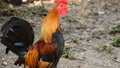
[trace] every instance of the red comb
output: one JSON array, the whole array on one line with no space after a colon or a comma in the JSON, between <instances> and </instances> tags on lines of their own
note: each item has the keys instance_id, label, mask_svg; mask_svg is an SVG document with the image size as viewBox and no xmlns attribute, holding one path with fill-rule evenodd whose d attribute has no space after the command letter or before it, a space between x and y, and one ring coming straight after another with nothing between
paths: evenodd
<instances>
[{"instance_id":1,"label":"red comb","mask_svg":"<svg viewBox=\"0 0 120 68\"><path fill-rule=\"evenodd\" d=\"M55 0L56 3L63 3L68 4L68 0Z\"/></svg>"}]
</instances>

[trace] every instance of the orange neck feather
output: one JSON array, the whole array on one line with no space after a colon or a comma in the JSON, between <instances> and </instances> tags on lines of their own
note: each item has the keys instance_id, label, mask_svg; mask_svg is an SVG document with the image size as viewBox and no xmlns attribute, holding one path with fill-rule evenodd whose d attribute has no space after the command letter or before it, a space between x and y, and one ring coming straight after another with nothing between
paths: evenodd
<instances>
[{"instance_id":1,"label":"orange neck feather","mask_svg":"<svg viewBox=\"0 0 120 68\"><path fill-rule=\"evenodd\" d=\"M60 17L58 11L58 5L56 5L53 9L46 17L42 23L41 28L40 36L40 40L43 40L47 43L51 43L52 38L52 34L56 32L56 30L59 30L60 31L59 19Z\"/></svg>"}]
</instances>

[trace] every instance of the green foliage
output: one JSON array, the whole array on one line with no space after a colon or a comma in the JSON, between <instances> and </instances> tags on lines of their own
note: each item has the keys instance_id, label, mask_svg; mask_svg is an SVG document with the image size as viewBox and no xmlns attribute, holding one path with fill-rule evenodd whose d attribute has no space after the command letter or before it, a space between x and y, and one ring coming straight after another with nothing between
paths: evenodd
<instances>
[{"instance_id":1,"label":"green foliage","mask_svg":"<svg viewBox=\"0 0 120 68\"><path fill-rule=\"evenodd\" d=\"M114 35L118 33L120 33L120 25L115 26L117 27L113 27L113 28L110 32L110 34ZM116 47L120 47L120 38L117 39L111 44Z\"/></svg>"},{"instance_id":2,"label":"green foliage","mask_svg":"<svg viewBox=\"0 0 120 68\"><path fill-rule=\"evenodd\" d=\"M64 48L63 54L62 58L63 57L67 59L74 60L76 60L76 59L72 54L70 50L70 48L66 48L68 47Z\"/></svg>"},{"instance_id":3,"label":"green foliage","mask_svg":"<svg viewBox=\"0 0 120 68\"><path fill-rule=\"evenodd\" d=\"M112 28L112 29L109 33L113 35L118 34L116 33L120 33L120 25L116 25L118 26Z\"/></svg>"},{"instance_id":4,"label":"green foliage","mask_svg":"<svg viewBox=\"0 0 120 68\"><path fill-rule=\"evenodd\" d=\"M113 50L114 52L114 48L111 46L102 45L102 46L97 47L97 49L96 50L100 52L105 52L109 54L114 54Z\"/></svg>"},{"instance_id":5,"label":"green foliage","mask_svg":"<svg viewBox=\"0 0 120 68\"><path fill-rule=\"evenodd\" d=\"M114 45L112 46L119 47L120 47L120 38L118 38L115 42L111 43Z\"/></svg>"},{"instance_id":6,"label":"green foliage","mask_svg":"<svg viewBox=\"0 0 120 68\"><path fill-rule=\"evenodd\" d=\"M39 6L37 7L28 8L28 11L32 14L34 15L45 16L49 13L48 12L46 9Z\"/></svg>"},{"instance_id":7,"label":"green foliage","mask_svg":"<svg viewBox=\"0 0 120 68\"><path fill-rule=\"evenodd\" d=\"M11 9L0 12L0 16L36 16L34 15L39 16L46 16L48 13L49 12L45 9L41 8L41 6L37 6L33 7L25 8Z\"/></svg>"},{"instance_id":8,"label":"green foliage","mask_svg":"<svg viewBox=\"0 0 120 68\"><path fill-rule=\"evenodd\" d=\"M0 11L4 10L2 9L7 9L8 7L8 5L1 0L0 1Z\"/></svg>"}]
</instances>

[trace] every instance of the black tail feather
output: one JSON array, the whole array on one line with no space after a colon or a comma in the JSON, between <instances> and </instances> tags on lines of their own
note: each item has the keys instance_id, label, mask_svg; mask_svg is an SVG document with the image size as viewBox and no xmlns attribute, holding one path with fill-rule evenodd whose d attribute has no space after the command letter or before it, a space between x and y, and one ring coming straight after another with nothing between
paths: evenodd
<instances>
[{"instance_id":1,"label":"black tail feather","mask_svg":"<svg viewBox=\"0 0 120 68\"><path fill-rule=\"evenodd\" d=\"M1 30L1 31L3 35L2 36L4 37L8 35L11 35L7 37L10 37L12 35L16 38L16 36L19 41L23 41L26 45L32 44L33 42L34 35L33 30L29 23L27 21L14 17L12 17L9 21L4 24ZM13 34L9 34L10 33L11 33ZM15 39L14 41L16 41Z\"/></svg>"},{"instance_id":2,"label":"black tail feather","mask_svg":"<svg viewBox=\"0 0 120 68\"><path fill-rule=\"evenodd\" d=\"M33 42L34 38L34 34L33 30L31 26L27 21L14 17L12 17L9 21L4 24L3 25L1 29L1 43L5 45L6 47L7 45L6 52L7 54L9 51L10 50L19 56L19 58L23 57L24 57L25 53L28 51L29 45L31 45ZM17 46L14 44L21 42L25 45L21 46ZM22 61L21 62L19 60L19 59L16 61L17 63L16 64L16 65L19 64L21 65ZM19 61L18 63L17 61Z\"/></svg>"}]
</instances>

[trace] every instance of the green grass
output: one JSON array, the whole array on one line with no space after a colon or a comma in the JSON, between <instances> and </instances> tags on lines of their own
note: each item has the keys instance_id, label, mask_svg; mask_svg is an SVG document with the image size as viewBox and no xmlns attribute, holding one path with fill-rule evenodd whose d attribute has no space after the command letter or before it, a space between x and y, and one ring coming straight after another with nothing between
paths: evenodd
<instances>
[{"instance_id":1,"label":"green grass","mask_svg":"<svg viewBox=\"0 0 120 68\"><path fill-rule=\"evenodd\" d=\"M118 40L114 40L116 41L112 43L114 45L112 46L119 47L120 47L120 38L116 39Z\"/></svg>"},{"instance_id":2,"label":"green grass","mask_svg":"<svg viewBox=\"0 0 120 68\"><path fill-rule=\"evenodd\" d=\"M101 45L95 49L100 52L105 52L109 54L114 54L114 48L111 46Z\"/></svg>"},{"instance_id":3,"label":"green grass","mask_svg":"<svg viewBox=\"0 0 120 68\"><path fill-rule=\"evenodd\" d=\"M14 9L10 9L0 12L1 14L0 15L3 16L45 16L49 13L48 12L45 8L44 10L41 6L37 6L33 7L24 7L15 9L14 7Z\"/></svg>"},{"instance_id":4,"label":"green grass","mask_svg":"<svg viewBox=\"0 0 120 68\"><path fill-rule=\"evenodd\" d=\"M120 33L120 25L116 25L118 26L112 28L112 29L109 33L113 35L118 34L116 33Z\"/></svg>"},{"instance_id":5,"label":"green grass","mask_svg":"<svg viewBox=\"0 0 120 68\"><path fill-rule=\"evenodd\" d=\"M112 35L120 34L120 25L116 25L118 26L112 28L112 29L109 33ZM113 43L111 44L116 47L120 47L120 38L116 38L118 39L115 39Z\"/></svg>"},{"instance_id":6,"label":"green grass","mask_svg":"<svg viewBox=\"0 0 120 68\"><path fill-rule=\"evenodd\" d=\"M75 60L77 59L73 56L71 50L70 52L70 48L65 47L63 52L63 56L61 57L71 60Z\"/></svg>"}]
</instances>

